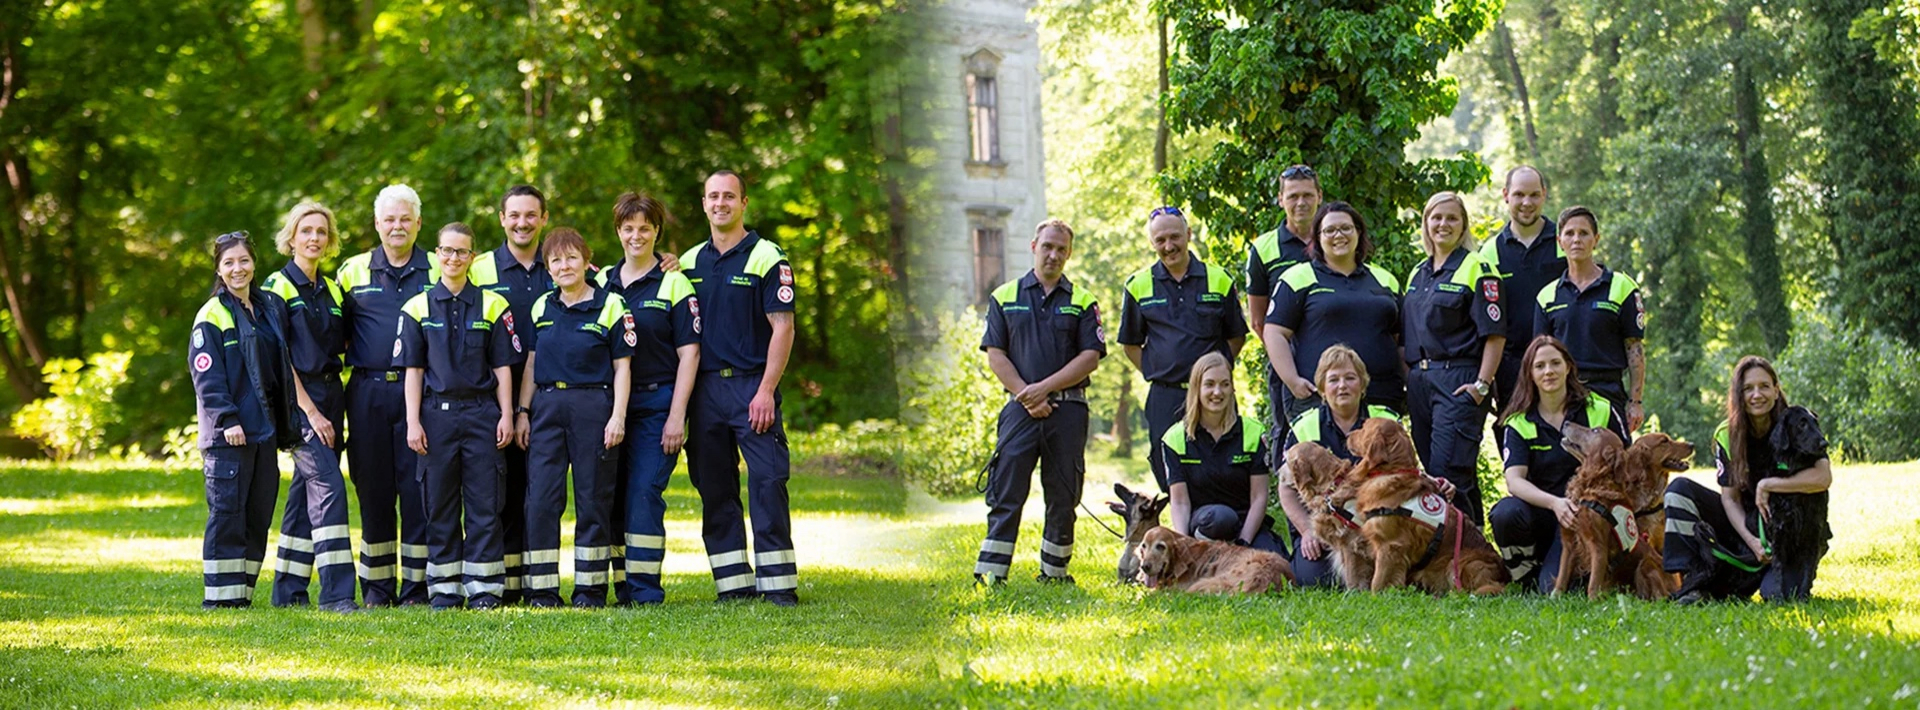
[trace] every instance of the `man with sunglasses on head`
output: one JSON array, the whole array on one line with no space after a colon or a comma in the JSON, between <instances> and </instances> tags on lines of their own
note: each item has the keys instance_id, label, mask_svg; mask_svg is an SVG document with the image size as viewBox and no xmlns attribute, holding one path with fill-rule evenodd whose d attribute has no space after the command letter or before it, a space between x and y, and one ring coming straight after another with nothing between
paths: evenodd
<instances>
[{"instance_id":1,"label":"man with sunglasses on head","mask_svg":"<svg viewBox=\"0 0 1920 710\"><path fill-rule=\"evenodd\" d=\"M358 570L363 605L373 607L428 603L425 505L420 483L415 476L416 456L407 446L403 370L394 366L402 307L407 300L431 288L438 275L426 252L415 245L420 225L420 197L404 183L385 187L375 199L374 210L380 245L348 259L336 273L351 315L346 364L351 370L346 389L348 429L348 474L354 486L363 531Z\"/></svg>"},{"instance_id":2,"label":"man with sunglasses on head","mask_svg":"<svg viewBox=\"0 0 1920 710\"><path fill-rule=\"evenodd\" d=\"M1245 342L1248 327L1229 271L1203 263L1189 249L1191 230L1185 216L1177 207L1163 206L1150 212L1147 222L1150 244L1159 261L1126 278L1118 339L1131 363L1150 384L1144 407L1150 443L1149 460L1157 483L1163 492L1169 489L1160 440L1165 431L1181 419L1188 380L1192 365L1207 352L1219 352L1234 361Z\"/></svg>"},{"instance_id":3,"label":"man with sunglasses on head","mask_svg":"<svg viewBox=\"0 0 1920 710\"><path fill-rule=\"evenodd\" d=\"M1274 286L1279 282L1280 275L1293 266L1308 261L1307 238L1313 218L1322 201L1322 193L1317 175L1310 166L1295 164L1282 171L1276 204L1284 209L1285 219L1277 228L1260 235L1250 244L1246 268L1247 282L1247 317L1250 324L1263 322ZM1286 430L1285 399L1289 394L1270 364L1266 369L1271 419L1267 424L1269 432L1280 432ZM1260 338L1263 329L1254 329L1254 335Z\"/></svg>"}]
</instances>

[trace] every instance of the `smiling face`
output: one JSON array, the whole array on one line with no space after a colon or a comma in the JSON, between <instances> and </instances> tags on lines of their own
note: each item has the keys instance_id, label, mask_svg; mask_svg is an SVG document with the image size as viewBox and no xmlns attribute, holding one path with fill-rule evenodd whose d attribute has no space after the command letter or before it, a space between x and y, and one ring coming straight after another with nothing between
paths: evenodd
<instances>
[{"instance_id":1,"label":"smiling face","mask_svg":"<svg viewBox=\"0 0 1920 710\"><path fill-rule=\"evenodd\" d=\"M1429 248L1433 253L1450 252L1462 243L1466 215L1459 202L1446 201L1438 204L1428 211L1424 219L1424 234L1429 243Z\"/></svg>"},{"instance_id":2,"label":"smiling face","mask_svg":"<svg viewBox=\"0 0 1920 710\"><path fill-rule=\"evenodd\" d=\"M251 287L254 271L254 259L250 249L242 240L234 240L221 251L216 262L216 272L222 283L229 291L236 293L245 293Z\"/></svg>"},{"instance_id":3,"label":"smiling face","mask_svg":"<svg viewBox=\"0 0 1920 710\"><path fill-rule=\"evenodd\" d=\"M703 210L707 217L712 228L721 232L730 232L738 228L743 224L747 199L744 195L742 185L738 178L732 175L714 175L705 182L702 202Z\"/></svg>"},{"instance_id":4,"label":"smiling face","mask_svg":"<svg viewBox=\"0 0 1920 710\"><path fill-rule=\"evenodd\" d=\"M1770 416L1779 398L1779 392L1776 381L1763 367L1748 367L1741 377L1741 400L1744 411L1749 418L1757 419Z\"/></svg>"},{"instance_id":5,"label":"smiling face","mask_svg":"<svg viewBox=\"0 0 1920 710\"><path fill-rule=\"evenodd\" d=\"M1203 373L1201 378L1199 399L1203 415L1207 418L1222 417L1235 406L1235 394L1231 368L1223 365L1210 368Z\"/></svg>"},{"instance_id":6,"label":"smiling face","mask_svg":"<svg viewBox=\"0 0 1920 710\"><path fill-rule=\"evenodd\" d=\"M1592 220L1582 215L1568 219L1565 224L1560 224L1557 239L1561 248L1570 262L1591 263L1595 257L1595 251L1599 237Z\"/></svg>"},{"instance_id":7,"label":"smiling face","mask_svg":"<svg viewBox=\"0 0 1920 710\"><path fill-rule=\"evenodd\" d=\"M435 252L439 258L442 274L445 279L457 281L465 279L473 259L473 236L451 229L440 231L437 237L438 245Z\"/></svg>"},{"instance_id":8,"label":"smiling face","mask_svg":"<svg viewBox=\"0 0 1920 710\"><path fill-rule=\"evenodd\" d=\"M1320 249L1329 262L1345 264L1350 263L1355 259L1359 242L1358 228L1350 214L1338 211L1330 211L1322 218L1319 230Z\"/></svg>"},{"instance_id":9,"label":"smiling face","mask_svg":"<svg viewBox=\"0 0 1920 710\"><path fill-rule=\"evenodd\" d=\"M1071 255L1072 248L1071 235L1058 227L1049 227L1038 232L1030 245L1034 259L1034 271L1041 280L1050 282L1058 279L1064 272L1064 268Z\"/></svg>"},{"instance_id":10,"label":"smiling face","mask_svg":"<svg viewBox=\"0 0 1920 710\"><path fill-rule=\"evenodd\" d=\"M1365 391L1360 375L1353 367L1343 361L1328 368L1322 382L1318 384L1322 394L1329 406L1343 419L1352 418L1359 410Z\"/></svg>"},{"instance_id":11,"label":"smiling face","mask_svg":"<svg viewBox=\"0 0 1920 710\"><path fill-rule=\"evenodd\" d=\"M1536 390L1542 394L1553 393L1557 394L1565 392L1568 369L1567 360L1558 348L1550 347L1542 347L1535 351L1530 372Z\"/></svg>"},{"instance_id":12,"label":"smiling face","mask_svg":"<svg viewBox=\"0 0 1920 710\"><path fill-rule=\"evenodd\" d=\"M323 257L332 243L333 237L330 221L325 214L314 212L302 217L296 225L290 241L291 250L294 256L315 263Z\"/></svg>"},{"instance_id":13,"label":"smiling face","mask_svg":"<svg viewBox=\"0 0 1920 710\"><path fill-rule=\"evenodd\" d=\"M1529 227L1539 221L1547 196L1540 175L1530 167L1514 171L1503 192L1503 198L1508 207L1509 218L1514 224Z\"/></svg>"},{"instance_id":14,"label":"smiling face","mask_svg":"<svg viewBox=\"0 0 1920 710\"><path fill-rule=\"evenodd\" d=\"M1669 472L1684 472L1689 468L1694 449L1693 445L1687 442L1673 439L1663 433L1652 431L1635 439L1629 450L1637 453L1663 470Z\"/></svg>"},{"instance_id":15,"label":"smiling face","mask_svg":"<svg viewBox=\"0 0 1920 710\"><path fill-rule=\"evenodd\" d=\"M586 259L575 249L565 248L556 250L545 255L547 270L558 288L570 290L577 288L584 282L587 266Z\"/></svg>"},{"instance_id":16,"label":"smiling face","mask_svg":"<svg viewBox=\"0 0 1920 710\"><path fill-rule=\"evenodd\" d=\"M419 216L412 206L400 201L387 201L379 206L375 216L376 226L383 244L388 247L397 251L403 251L412 248L420 226Z\"/></svg>"},{"instance_id":17,"label":"smiling face","mask_svg":"<svg viewBox=\"0 0 1920 710\"><path fill-rule=\"evenodd\" d=\"M1171 269L1183 268L1189 256L1189 248L1191 233L1184 218L1169 214L1161 214L1153 218L1148 225L1151 245L1161 264Z\"/></svg>"},{"instance_id":18,"label":"smiling face","mask_svg":"<svg viewBox=\"0 0 1920 710\"><path fill-rule=\"evenodd\" d=\"M625 256L631 262L643 259L653 252L658 238L658 228L641 215L637 215L621 223L616 231Z\"/></svg>"},{"instance_id":19,"label":"smiling face","mask_svg":"<svg viewBox=\"0 0 1920 710\"><path fill-rule=\"evenodd\" d=\"M529 250L538 240L547 222L547 215L538 198L531 195L516 195L507 199L500 214L500 222L512 247Z\"/></svg>"}]
</instances>

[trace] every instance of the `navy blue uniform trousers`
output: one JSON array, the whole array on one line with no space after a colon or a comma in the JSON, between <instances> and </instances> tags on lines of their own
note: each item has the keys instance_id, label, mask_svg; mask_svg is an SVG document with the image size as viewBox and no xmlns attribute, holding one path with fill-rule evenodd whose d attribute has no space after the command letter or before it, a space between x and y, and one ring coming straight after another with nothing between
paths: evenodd
<instances>
[{"instance_id":1,"label":"navy blue uniform trousers","mask_svg":"<svg viewBox=\"0 0 1920 710\"><path fill-rule=\"evenodd\" d=\"M505 475L500 493L501 507L500 523L504 562L506 567L504 602L510 604L519 601L525 583L526 567L524 556L526 549L524 509L526 504L528 452L515 441L501 450L505 467ZM524 363L511 366L513 400L517 402L524 373Z\"/></svg>"},{"instance_id":2,"label":"navy blue uniform trousers","mask_svg":"<svg viewBox=\"0 0 1920 710\"><path fill-rule=\"evenodd\" d=\"M302 412L300 419L302 442L292 453L294 469L281 524L272 597L274 606L307 606L309 587L316 568L320 579L319 604L324 605L355 600L355 575L351 550L346 483L340 466L340 450L344 434L345 393L339 377L304 376L302 382L315 407L332 423L335 431L334 448L323 444Z\"/></svg>"},{"instance_id":3,"label":"navy blue uniform trousers","mask_svg":"<svg viewBox=\"0 0 1920 710\"><path fill-rule=\"evenodd\" d=\"M691 401L688 451L690 474L703 503L702 535L718 593L725 595L760 593L793 593L797 587L797 568L793 546L787 485L790 473L790 454L776 395L775 423L764 432L754 433L749 422L749 406L762 380L759 373L740 373L726 378L720 370L700 373ZM747 470L747 509L752 519L754 557L750 562L740 496L739 466L744 457Z\"/></svg>"},{"instance_id":4,"label":"navy blue uniform trousers","mask_svg":"<svg viewBox=\"0 0 1920 710\"><path fill-rule=\"evenodd\" d=\"M1542 594L1551 594L1558 574L1562 556L1561 527L1555 515L1550 509L1540 508L1516 497L1509 496L1498 501L1489 514L1489 530L1513 579L1522 583L1523 590L1530 583Z\"/></svg>"},{"instance_id":5,"label":"navy blue uniform trousers","mask_svg":"<svg viewBox=\"0 0 1920 710\"><path fill-rule=\"evenodd\" d=\"M503 558L500 491L504 483L505 463L496 443L496 427L502 415L494 397L447 397L427 393L422 401L421 424L427 439L427 455L419 457L418 474L424 492L427 515L428 580L431 603L437 608L458 607L465 601L498 601L504 593L505 566Z\"/></svg>"},{"instance_id":6,"label":"navy blue uniform trousers","mask_svg":"<svg viewBox=\"0 0 1920 710\"><path fill-rule=\"evenodd\" d=\"M354 372L347 385L348 429L347 450L350 476L361 513L362 536L358 574L364 606L381 606L428 601L425 500L416 474L417 456L406 444L404 383L398 379L399 370ZM396 379L386 379L390 371ZM396 589L396 576L402 580Z\"/></svg>"},{"instance_id":7,"label":"navy blue uniform trousers","mask_svg":"<svg viewBox=\"0 0 1920 710\"><path fill-rule=\"evenodd\" d=\"M1676 598L1696 591L1711 599L1747 599L1757 591L1763 599L1770 601L1800 601L1809 599L1820 561L1829 548L1825 539L1809 544L1774 544L1774 558L1766 564L1758 564L1726 514L1720 491L1685 478L1676 478L1669 484L1664 500L1667 512L1663 569L1683 576ZM1759 522L1754 514L1748 519L1749 532L1757 534ZM1821 520L1827 516L1823 507L1816 510ZM1802 494L1772 494L1776 496L1793 496Z\"/></svg>"},{"instance_id":8,"label":"navy blue uniform trousers","mask_svg":"<svg viewBox=\"0 0 1920 710\"><path fill-rule=\"evenodd\" d=\"M1150 441L1149 454L1150 467L1161 492L1165 493L1169 491L1168 475L1165 468L1162 438L1170 427L1181 420L1185 410L1186 387L1170 385L1155 382L1150 384L1144 406L1144 411Z\"/></svg>"},{"instance_id":9,"label":"navy blue uniform trousers","mask_svg":"<svg viewBox=\"0 0 1920 710\"><path fill-rule=\"evenodd\" d=\"M571 599L576 604L605 604L615 526L611 516L618 450L604 447L604 432L612 412L612 393L606 388L565 388L541 387L533 398L530 430L526 529L528 580L524 594L527 600L559 598L559 567L560 523L566 507L568 475L571 470L576 520L574 539L574 587Z\"/></svg>"},{"instance_id":10,"label":"navy blue uniform trousers","mask_svg":"<svg viewBox=\"0 0 1920 710\"><path fill-rule=\"evenodd\" d=\"M1467 514L1477 527L1485 524L1485 513L1477 478L1479 450L1488 411L1487 405L1475 401L1470 393L1454 394L1458 388L1478 380L1479 359L1434 362L1432 369L1410 368L1408 375L1408 411L1412 438L1422 465L1428 474L1443 477L1455 486L1453 504Z\"/></svg>"},{"instance_id":11,"label":"navy blue uniform trousers","mask_svg":"<svg viewBox=\"0 0 1920 710\"><path fill-rule=\"evenodd\" d=\"M209 513L203 542L204 607L250 606L252 593L265 555L279 478L275 448L269 443L256 443L233 447L222 446L203 449L205 489Z\"/></svg>"},{"instance_id":12,"label":"navy blue uniform trousers","mask_svg":"<svg viewBox=\"0 0 1920 710\"><path fill-rule=\"evenodd\" d=\"M624 521L625 581L616 584L618 601L629 603L655 603L664 599L661 581L665 539L664 518L666 507L664 493L680 455L666 453L660 444L675 392L671 384L660 385L635 385L631 395L627 420L628 430L621 452L622 465L614 476L621 485L614 498L623 510L617 518Z\"/></svg>"},{"instance_id":13,"label":"navy blue uniform trousers","mask_svg":"<svg viewBox=\"0 0 1920 710\"><path fill-rule=\"evenodd\" d=\"M1085 402L1056 401L1049 417L1033 419L1017 401L1009 399L999 414L996 452L988 475L986 498L988 507L987 532L976 562L975 574L1005 579L1009 576L1024 505L1029 497L1033 472L1038 463L1045 510L1040 555L1042 573L1052 577L1067 576L1074 543L1074 529L1085 476L1085 449L1089 428L1089 408Z\"/></svg>"}]
</instances>

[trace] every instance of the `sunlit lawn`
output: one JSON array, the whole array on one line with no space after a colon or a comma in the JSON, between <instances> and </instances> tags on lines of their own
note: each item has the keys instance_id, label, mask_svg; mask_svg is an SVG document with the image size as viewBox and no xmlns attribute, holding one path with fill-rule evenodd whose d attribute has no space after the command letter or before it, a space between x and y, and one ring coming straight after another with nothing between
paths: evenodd
<instances>
[{"instance_id":1,"label":"sunlit lawn","mask_svg":"<svg viewBox=\"0 0 1920 710\"><path fill-rule=\"evenodd\" d=\"M200 611L199 534L205 515L198 473L119 468L68 470L20 464L0 467L0 707L535 707L568 706L827 707L1025 706L1671 706L1920 707L1920 464L1841 468L1833 504L1837 536L1811 604L1789 608L1753 604L1684 609L1613 598L1598 602L1525 596L1479 600L1305 592L1271 597L1222 599L1153 594L1112 582L1117 542L1083 515L1074 569L1079 588L1037 586L1038 487L1011 584L991 591L972 587L969 575L985 510L978 500L937 501L882 479L798 477L792 482L804 604L790 611L760 604L715 606L697 535L697 502L683 477L672 488L666 606L642 610L453 612L382 610L347 617L268 607L265 575L251 611ZM1143 481L1143 465L1111 460L1097 445L1088 479L1088 506L1101 510L1113 480Z\"/></svg>"}]
</instances>

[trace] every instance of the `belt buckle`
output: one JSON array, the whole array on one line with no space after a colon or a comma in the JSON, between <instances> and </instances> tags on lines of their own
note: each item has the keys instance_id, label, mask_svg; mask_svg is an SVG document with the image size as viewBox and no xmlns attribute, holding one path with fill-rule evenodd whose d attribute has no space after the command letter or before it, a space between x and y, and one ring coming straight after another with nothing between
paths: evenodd
<instances>
[{"instance_id":1,"label":"belt buckle","mask_svg":"<svg viewBox=\"0 0 1920 710\"><path fill-rule=\"evenodd\" d=\"M400 380L400 374L398 371L388 370L383 373L384 382L396 382Z\"/></svg>"},{"instance_id":2,"label":"belt buckle","mask_svg":"<svg viewBox=\"0 0 1920 710\"><path fill-rule=\"evenodd\" d=\"M735 374L735 370L732 368L724 368L719 371L720 376L723 378L732 378Z\"/></svg>"},{"instance_id":3,"label":"belt buckle","mask_svg":"<svg viewBox=\"0 0 1920 710\"><path fill-rule=\"evenodd\" d=\"M561 382L556 382L554 386L555 388L560 390L564 390L568 388L568 384L563 381Z\"/></svg>"}]
</instances>

